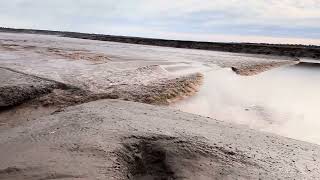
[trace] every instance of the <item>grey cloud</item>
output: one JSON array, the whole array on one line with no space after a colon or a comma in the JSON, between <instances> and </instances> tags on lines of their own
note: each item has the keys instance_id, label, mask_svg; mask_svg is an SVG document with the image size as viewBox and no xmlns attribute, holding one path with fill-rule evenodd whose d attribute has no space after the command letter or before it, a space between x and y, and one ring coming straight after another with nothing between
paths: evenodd
<instances>
[{"instance_id":1,"label":"grey cloud","mask_svg":"<svg viewBox=\"0 0 320 180\"><path fill-rule=\"evenodd\" d=\"M0 11L0 26L16 27L23 28L54 29L61 30L94 32L110 34L119 32L134 35L150 35L150 29L155 32L186 33L214 33L230 35L256 35L284 37L316 38L320 39L319 31L320 27L320 0L308 0L304 1L294 0L284 0L286 1L272 0L259 1L253 0L204 0L200 1L196 0L181 0L177 1L167 0L129 0L125 1L113 0L11 0L1 2ZM125 32L125 29L131 29L133 32Z\"/></svg>"}]
</instances>

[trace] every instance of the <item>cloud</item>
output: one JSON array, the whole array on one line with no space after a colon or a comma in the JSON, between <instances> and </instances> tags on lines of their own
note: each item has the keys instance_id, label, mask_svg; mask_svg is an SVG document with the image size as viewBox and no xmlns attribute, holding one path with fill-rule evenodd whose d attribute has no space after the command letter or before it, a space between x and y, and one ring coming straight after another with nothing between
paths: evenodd
<instances>
[{"instance_id":1,"label":"cloud","mask_svg":"<svg viewBox=\"0 0 320 180\"><path fill-rule=\"evenodd\" d=\"M259 0L261 1L253 0L181 0L177 1L167 0L129 0L125 1L113 0L11 0L0 3L0 26L27 28L47 29L102 33L109 34L116 34L157 37L159 33L163 36L164 33L171 34L189 34L195 37L203 34L234 37L241 36L257 36L275 38L320 39L320 0Z\"/></svg>"}]
</instances>

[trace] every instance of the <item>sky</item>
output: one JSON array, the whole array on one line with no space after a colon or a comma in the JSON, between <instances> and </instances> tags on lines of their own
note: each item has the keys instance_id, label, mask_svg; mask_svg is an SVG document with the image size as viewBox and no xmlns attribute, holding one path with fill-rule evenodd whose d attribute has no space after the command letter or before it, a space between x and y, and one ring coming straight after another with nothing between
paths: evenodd
<instances>
[{"instance_id":1,"label":"sky","mask_svg":"<svg viewBox=\"0 0 320 180\"><path fill-rule=\"evenodd\" d=\"M25 28L57 30L133 36L172 39L209 41L238 42L255 42L278 43L305 44L313 44L320 45L320 0L0 0L0 26L4 27Z\"/></svg>"}]
</instances>

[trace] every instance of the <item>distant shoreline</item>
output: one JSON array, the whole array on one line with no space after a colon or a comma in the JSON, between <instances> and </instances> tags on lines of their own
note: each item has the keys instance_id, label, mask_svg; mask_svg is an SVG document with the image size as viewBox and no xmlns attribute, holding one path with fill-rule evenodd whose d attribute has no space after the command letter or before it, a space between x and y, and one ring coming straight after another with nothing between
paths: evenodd
<instances>
[{"instance_id":1,"label":"distant shoreline","mask_svg":"<svg viewBox=\"0 0 320 180\"><path fill-rule=\"evenodd\" d=\"M281 44L250 43L235 43L213 42L188 41L182 40L169 40L163 39L145 38L139 37L117 36L111 35L95 34L74 32L58 31L44 30L24 29L6 28L0 27L0 32L19 33L37 34L52 35L56 35L73 38L84 39L96 40L103 41L108 41L124 43L137 44L158 46L180 48L194 49L209 50L229 52L239 53L256 54L271 55L291 57L298 58L305 58L320 59L320 46L310 45L303 45Z\"/></svg>"}]
</instances>

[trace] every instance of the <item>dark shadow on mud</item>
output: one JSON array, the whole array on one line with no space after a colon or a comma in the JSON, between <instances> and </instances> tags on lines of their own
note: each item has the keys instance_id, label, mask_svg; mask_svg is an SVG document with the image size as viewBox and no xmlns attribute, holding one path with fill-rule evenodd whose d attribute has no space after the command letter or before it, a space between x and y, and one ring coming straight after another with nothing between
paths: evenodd
<instances>
[{"instance_id":1,"label":"dark shadow on mud","mask_svg":"<svg viewBox=\"0 0 320 180\"><path fill-rule=\"evenodd\" d=\"M315 62L302 62L304 61L301 62L295 66L298 66L296 67L308 68L317 69L315 68L320 68L320 60L319 63Z\"/></svg>"},{"instance_id":2,"label":"dark shadow on mud","mask_svg":"<svg viewBox=\"0 0 320 180\"><path fill-rule=\"evenodd\" d=\"M146 138L142 138L142 139L136 142L130 143L124 143L122 153L121 151L120 156L127 166L129 172L128 179L138 180L151 179L149 180L158 179L176 179L175 174L167 161L168 159L166 150L162 147L154 140Z\"/></svg>"},{"instance_id":3,"label":"dark shadow on mud","mask_svg":"<svg viewBox=\"0 0 320 180\"><path fill-rule=\"evenodd\" d=\"M123 147L117 152L120 162L127 173L127 178L131 180L161 180L184 179L196 179L199 175L203 179L208 180L213 178L211 177L224 178L233 173L244 178L250 169L254 171L261 168L254 163L250 161L249 157L245 156L240 152L216 146L211 146L201 141L202 138L198 137L187 138L187 139L161 135L159 136L131 136L124 139L122 145Z\"/></svg>"}]
</instances>

